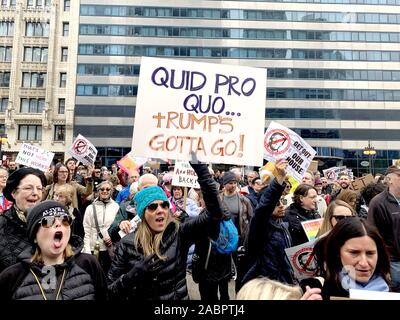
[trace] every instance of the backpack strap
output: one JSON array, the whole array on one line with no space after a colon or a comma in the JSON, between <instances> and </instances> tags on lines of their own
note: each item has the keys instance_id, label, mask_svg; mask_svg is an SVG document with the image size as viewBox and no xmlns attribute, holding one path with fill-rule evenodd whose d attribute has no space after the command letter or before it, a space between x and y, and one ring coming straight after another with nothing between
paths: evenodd
<instances>
[{"instance_id":1,"label":"backpack strap","mask_svg":"<svg viewBox=\"0 0 400 320\"><path fill-rule=\"evenodd\" d=\"M101 232L100 231L99 225L98 223L97 214L96 210L95 205L96 204L92 203L94 219L96 228L97 230L98 237L100 237L100 239L103 239L103 236Z\"/></svg>"}]
</instances>

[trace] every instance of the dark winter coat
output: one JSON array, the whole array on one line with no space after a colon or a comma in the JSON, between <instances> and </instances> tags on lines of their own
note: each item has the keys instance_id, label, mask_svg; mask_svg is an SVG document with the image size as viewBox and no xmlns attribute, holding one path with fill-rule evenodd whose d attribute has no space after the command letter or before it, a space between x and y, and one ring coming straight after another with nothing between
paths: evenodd
<instances>
[{"instance_id":1,"label":"dark winter coat","mask_svg":"<svg viewBox=\"0 0 400 320\"><path fill-rule=\"evenodd\" d=\"M243 284L250 280L259 276L264 276L282 282L292 284L294 283L293 272L292 268L284 250L291 246L291 240L287 226L281 219L273 219L272 214L285 188L285 184L281 185L274 179L269 186L263 190L260 200L250 224L250 228L247 246L247 250L250 261L254 261L243 279Z\"/></svg>"},{"instance_id":2,"label":"dark winter coat","mask_svg":"<svg viewBox=\"0 0 400 320\"><path fill-rule=\"evenodd\" d=\"M0 301L21 300L45 300L35 278L32 273L33 271L41 284L45 283L49 283L49 289L42 285L45 295L48 300L55 300L57 293L60 288L59 300L106 300L107 292L106 278L99 264L94 256L89 254L81 253L83 246L83 240L79 237L73 236L70 241L73 247L74 255L66 259L64 263L53 266L54 269L41 263L31 262L32 252L30 248L24 250L18 258L20 262L4 270L0 275ZM55 270L57 278L55 287L51 288L51 276Z\"/></svg>"},{"instance_id":3,"label":"dark winter coat","mask_svg":"<svg viewBox=\"0 0 400 320\"><path fill-rule=\"evenodd\" d=\"M0 215L0 272L17 262L17 258L19 254L27 248L31 246L28 240L26 232L26 223L19 219L14 206L7 210L4 214Z\"/></svg>"},{"instance_id":4,"label":"dark winter coat","mask_svg":"<svg viewBox=\"0 0 400 320\"><path fill-rule=\"evenodd\" d=\"M209 236L213 239L217 239L219 232L219 225L222 218L221 205L218 199L218 192L216 183L210 176L207 165L192 165L198 176L198 180L203 194L206 205L206 212L196 217L190 218L179 224L177 229L175 223L169 223L165 230L161 244L161 255L166 257L162 264L161 269L152 279L137 279L138 286L126 287L125 288L123 278L132 268L138 262L145 258L142 250L135 247L134 242L135 233L131 233L121 239L108 275L109 285L109 295L111 299L122 300L120 299L135 300L179 300L188 299L188 294L186 280L186 264L189 247L201 238Z\"/></svg>"},{"instance_id":5,"label":"dark winter coat","mask_svg":"<svg viewBox=\"0 0 400 320\"><path fill-rule=\"evenodd\" d=\"M317 211L310 211L306 210L296 203L293 203L286 209L284 221L289 223L289 230L292 240L292 246L296 246L308 242L307 236L300 222L321 218Z\"/></svg>"}]
</instances>

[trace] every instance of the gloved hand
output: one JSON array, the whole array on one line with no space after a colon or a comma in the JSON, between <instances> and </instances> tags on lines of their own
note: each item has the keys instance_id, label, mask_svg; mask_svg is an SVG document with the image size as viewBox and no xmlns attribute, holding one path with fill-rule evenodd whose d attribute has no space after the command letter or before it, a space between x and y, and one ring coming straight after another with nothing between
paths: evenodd
<instances>
[{"instance_id":1,"label":"gloved hand","mask_svg":"<svg viewBox=\"0 0 400 320\"><path fill-rule=\"evenodd\" d=\"M163 265L163 261L158 258L154 253L153 255L148 256L141 260L135 263L131 270L123 276L122 280L124 287L132 287L139 283L150 279L160 270Z\"/></svg>"},{"instance_id":2,"label":"gloved hand","mask_svg":"<svg viewBox=\"0 0 400 320\"><path fill-rule=\"evenodd\" d=\"M189 162L191 166L198 176L200 180L201 179L210 176L209 169L208 171L208 166L204 163L199 162L199 161L195 152L193 151L191 151L191 159Z\"/></svg>"}]
</instances>

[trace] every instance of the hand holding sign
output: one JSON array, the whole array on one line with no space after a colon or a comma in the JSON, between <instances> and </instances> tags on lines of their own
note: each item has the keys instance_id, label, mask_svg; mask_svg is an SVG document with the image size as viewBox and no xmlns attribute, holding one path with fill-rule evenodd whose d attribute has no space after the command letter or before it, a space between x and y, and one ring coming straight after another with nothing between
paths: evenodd
<instances>
[{"instance_id":1,"label":"hand holding sign","mask_svg":"<svg viewBox=\"0 0 400 320\"><path fill-rule=\"evenodd\" d=\"M281 184L282 184L285 179L286 175L286 169L288 165L288 161L287 161L284 159L278 159L275 166L276 170L276 178L278 183Z\"/></svg>"}]
</instances>

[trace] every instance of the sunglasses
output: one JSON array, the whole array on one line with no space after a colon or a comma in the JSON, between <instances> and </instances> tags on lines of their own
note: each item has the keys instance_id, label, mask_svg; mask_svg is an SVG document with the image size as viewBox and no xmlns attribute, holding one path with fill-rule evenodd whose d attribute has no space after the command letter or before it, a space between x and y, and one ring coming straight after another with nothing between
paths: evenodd
<instances>
[{"instance_id":1,"label":"sunglasses","mask_svg":"<svg viewBox=\"0 0 400 320\"><path fill-rule=\"evenodd\" d=\"M162 209L166 209L169 208L169 202L167 201L163 201L161 204L157 203L153 203L147 206L147 209L150 211L154 211L159 207L157 206L161 206Z\"/></svg>"},{"instance_id":2,"label":"sunglasses","mask_svg":"<svg viewBox=\"0 0 400 320\"><path fill-rule=\"evenodd\" d=\"M349 215L351 216L347 215L333 215L334 218L338 221L340 221L347 218L351 218L355 216Z\"/></svg>"},{"instance_id":3,"label":"sunglasses","mask_svg":"<svg viewBox=\"0 0 400 320\"><path fill-rule=\"evenodd\" d=\"M106 191L108 192L112 189L109 188L101 188L98 190L102 191Z\"/></svg>"},{"instance_id":4,"label":"sunglasses","mask_svg":"<svg viewBox=\"0 0 400 320\"><path fill-rule=\"evenodd\" d=\"M287 205L287 199L283 198L279 200L279 201L276 205L277 207L281 205Z\"/></svg>"},{"instance_id":5,"label":"sunglasses","mask_svg":"<svg viewBox=\"0 0 400 320\"><path fill-rule=\"evenodd\" d=\"M59 216L48 216L44 217L40 220L38 224L45 228L49 228L53 226L56 220L56 219L60 219L62 224L67 227L71 225L72 219L69 215L63 215Z\"/></svg>"}]
</instances>

